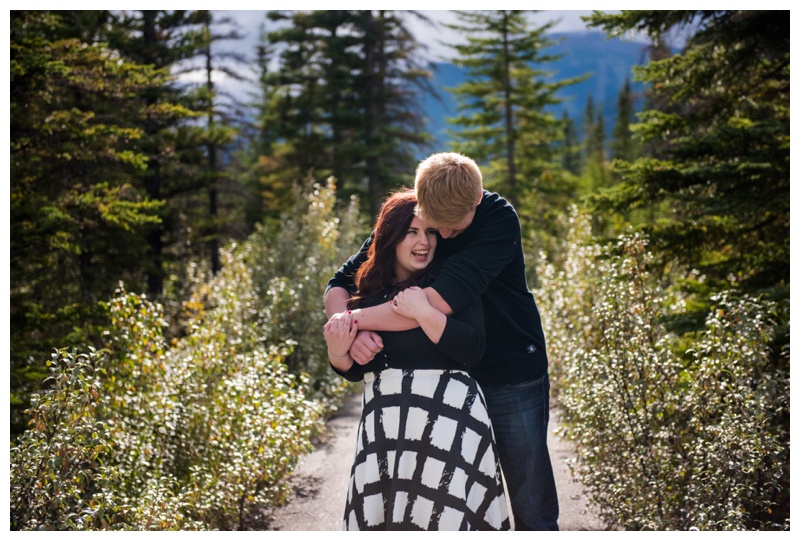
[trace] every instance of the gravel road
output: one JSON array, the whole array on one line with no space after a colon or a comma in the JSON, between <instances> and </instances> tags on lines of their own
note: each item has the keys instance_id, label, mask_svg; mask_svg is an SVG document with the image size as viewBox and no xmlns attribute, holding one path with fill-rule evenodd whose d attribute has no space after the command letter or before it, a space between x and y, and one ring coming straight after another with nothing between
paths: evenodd
<instances>
[{"instance_id":1,"label":"gravel road","mask_svg":"<svg viewBox=\"0 0 800 541\"><path fill-rule=\"evenodd\" d=\"M264 519L265 529L276 531L336 531L341 529L345 499L354 450L356 434L360 413L360 393L349 398L340 412L329 421L327 434L316 446L313 452L302 457L290 481L294 492L292 499L285 506L272 510ZM553 411L551 417L548 444L553 464L560 505L559 528L564 531L604 530L603 524L591 510L583 486L573 481L565 461L575 455L570 443L557 436L553 431L558 421L558 411Z\"/></svg>"}]
</instances>

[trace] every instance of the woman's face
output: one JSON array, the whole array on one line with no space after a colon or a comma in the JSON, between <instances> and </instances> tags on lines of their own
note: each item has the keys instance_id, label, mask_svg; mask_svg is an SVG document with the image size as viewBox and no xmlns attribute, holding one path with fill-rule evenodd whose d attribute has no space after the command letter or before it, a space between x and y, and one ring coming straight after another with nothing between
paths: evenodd
<instances>
[{"instance_id":1,"label":"woman's face","mask_svg":"<svg viewBox=\"0 0 800 541\"><path fill-rule=\"evenodd\" d=\"M433 258L437 243L437 237L436 230L428 226L415 215L404 238L396 247L396 253L395 276L398 281L403 281L416 271L423 269L429 265Z\"/></svg>"}]
</instances>

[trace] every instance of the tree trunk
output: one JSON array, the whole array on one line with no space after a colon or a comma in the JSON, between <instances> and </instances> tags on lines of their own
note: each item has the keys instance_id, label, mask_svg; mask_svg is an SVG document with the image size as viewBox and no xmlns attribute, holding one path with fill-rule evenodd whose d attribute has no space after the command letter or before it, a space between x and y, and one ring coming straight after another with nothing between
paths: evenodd
<instances>
[{"instance_id":1,"label":"tree trunk","mask_svg":"<svg viewBox=\"0 0 800 541\"><path fill-rule=\"evenodd\" d=\"M148 293L155 298L160 297L163 291L164 278L163 251L164 246L163 239L165 227L162 220L146 235L149 246L147 272ZM150 64L157 65L157 60L155 51L157 40L155 24L157 12L150 10L142 10L144 54ZM160 163L153 152L149 157L148 164L148 170L144 182L145 189L149 199L153 201L161 201L161 186ZM156 137L158 128L153 121L148 121L145 126L146 138L153 141ZM146 99L149 106L156 104L156 96L148 95Z\"/></svg>"},{"instance_id":2,"label":"tree trunk","mask_svg":"<svg viewBox=\"0 0 800 541\"><path fill-rule=\"evenodd\" d=\"M381 119L381 89L383 66L382 49L383 45L381 21L376 22L371 11L366 11L365 55L366 73L367 71L365 94L367 98L366 109L366 142L367 146L366 173L368 181L368 194L371 216L375 216L379 211L383 196L383 190L380 158L374 147L380 143L379 139Z\"/></svg>"},{"instance_id":3,"label":"tree trunk","mask_svg":"<svg viewBox=\"0 0 800 541\"><path fill-rule=\"evenodd\" d=\"M505 120L507 155L507 180L509 188L508 197L513 206L518 207L517 197L516 178L515 138L514 121L512 104L511 71L509 44L508 14L504 11L503 45L504 61L504 68Z\"/></svg>"},{"instance_id":4,"label":"tree trunk","mask_svg":"<svg viewBox=\"0 0 800 541\"><path fill-rule=\"evenodd\" d=\"M213 71L211 49L211 30L207 21L205 27L207 43L205 54L206 58L207 86L209 92L208 115L208 129L209 141L207 145L209 172L208 192L209 200L209 219L208 234L209 238L208 245L212 273L216 275L221 268L217 223L218 211L218 195L217 146L213 139L214 117L214 99L213 95L214 87L212 76Z\"/></svg>"}]
</instances>

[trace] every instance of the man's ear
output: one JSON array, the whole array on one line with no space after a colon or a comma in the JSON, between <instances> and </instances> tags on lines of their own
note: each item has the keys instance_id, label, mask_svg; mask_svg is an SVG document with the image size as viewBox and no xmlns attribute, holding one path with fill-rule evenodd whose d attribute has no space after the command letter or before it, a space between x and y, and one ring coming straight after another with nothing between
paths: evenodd
<instances>
[{"instance_id":1,"label":"man's ear","mask_svg":"<svg viewBox=\"0 0 800 541\"><path fill-rule=\"evenodd\" d=\"M480 203L481 203L483 195L482 190L478 197L476 204L477 207Z\"/></svg>"}]
</instances>

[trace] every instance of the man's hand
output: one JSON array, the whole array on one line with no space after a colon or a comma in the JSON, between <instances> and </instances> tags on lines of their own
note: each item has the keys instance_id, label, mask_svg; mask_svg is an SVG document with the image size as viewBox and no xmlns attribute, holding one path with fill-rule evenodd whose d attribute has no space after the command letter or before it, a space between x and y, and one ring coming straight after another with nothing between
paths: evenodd
<instances>
[{"instance_id":1,"label":"man's hand","mask_svg":"<svg viewBox=\"0 0 800 541\"><path fill-rule=\"evenodd\" d=\"M372 331L359 331L350 348L350 355L357 364L364 365L373 360L376 355L383 349L383 343L381 337L376 333Z\"/></svg>"}]
</instances>

